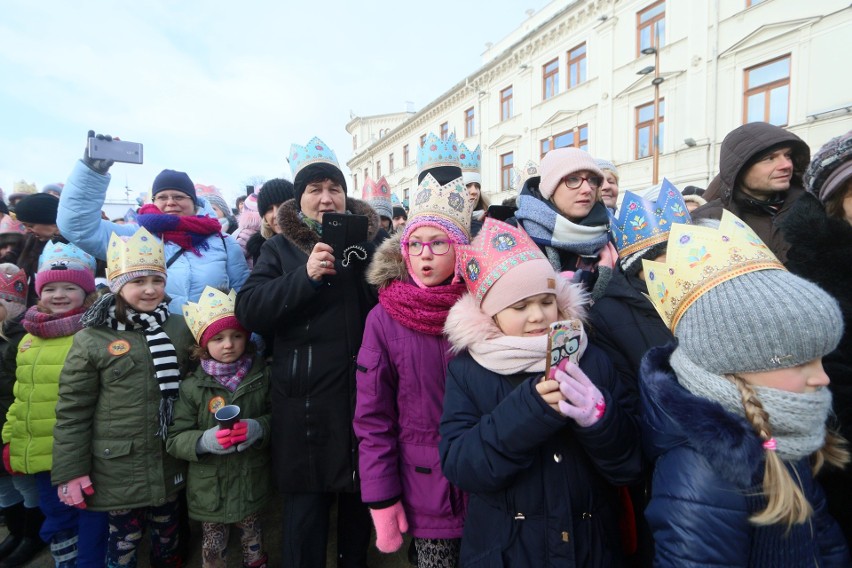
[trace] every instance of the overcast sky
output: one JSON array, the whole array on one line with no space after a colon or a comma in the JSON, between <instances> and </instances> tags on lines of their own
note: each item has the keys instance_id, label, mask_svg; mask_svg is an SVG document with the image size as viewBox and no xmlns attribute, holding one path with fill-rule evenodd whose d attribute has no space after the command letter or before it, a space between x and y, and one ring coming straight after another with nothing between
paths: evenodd
<instances>
[{"instance_id":1,"label":"overcast sky","mask_svg":"<svg viewBox=\"0 0 852 568\"><path fill-rule=\"evenodd\" d=\"M489 0L410 2L397 0L357 1L245 1L204 0L123 2L48 0L2 0L0 23L0 185L8 196L16 180L34 182L39 189L49 182L64 181L83 150L88 128L144 144L145 165L115 165L109 196L123 198L126 183L135 195L147 190L161 168L185 170L196 183L217 185L233 201L249 177L290 177L285 158L292 142L303 144L316 134L335 150L342 167L351 156L351 139L344 128L352 112L361 116L403 111L410 100L417 111L480 66L485 42L497 42L522 23L527 9L541 10L547 0Z\"/></svg>"}]
</instances>

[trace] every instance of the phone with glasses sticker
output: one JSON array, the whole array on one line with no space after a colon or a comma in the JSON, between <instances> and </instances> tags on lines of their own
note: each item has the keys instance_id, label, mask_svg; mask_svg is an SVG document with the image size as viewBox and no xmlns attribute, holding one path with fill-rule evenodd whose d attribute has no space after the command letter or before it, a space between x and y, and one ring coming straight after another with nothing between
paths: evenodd
<instances>
[{"instance_id":1,"label":"phone with glasses sticker","mask_svg":"<svg viewBox=\"0 0 852 568\"><path fill-rule=\"evenodd\" d=\"M88 137L88 154L91 159L104 160L110 160L116 162L139 164L143 164L143 145L140 143L125 141L114 139L110 140L93 137Z\"/></svg>"},{"instance_id":2,"label":"phone with glasses sticker","mask_svg":"<svg viewBox=\"0 0 852 568\"><path fill-rule=\"evenodd\" d=\"M367 241L368 225L368 218L364 215L329 213L324 213L322 221L322 241L332 247L335 259L342 260L344 251L349 247Z\"/></svg>"},{"instance_id":3,"label":"phone with glasses sticker","mask_svg":"<svg viewBox=\"0 0 852 568\"><path fill-rule=\"evenodd\" d=\"M582 322L576 318L552 323L549 327L548 335L545 377L549 377L550 369L559 365L561 361L567 358L579 365L579 359L585 349L586 340Z\"/></svg>"}]
</instances>

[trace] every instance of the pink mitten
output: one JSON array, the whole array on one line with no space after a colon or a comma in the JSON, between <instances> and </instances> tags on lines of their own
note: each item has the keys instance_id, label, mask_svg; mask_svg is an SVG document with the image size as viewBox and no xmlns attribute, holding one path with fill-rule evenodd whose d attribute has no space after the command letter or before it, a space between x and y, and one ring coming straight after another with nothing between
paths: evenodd
<instances>
[{"instance_id":1,"label":"pink mitten","mask_svg":"<svg viewBox=\"0 0 852 568\"><path fill-rule=\"evenodd\" d=\"M216 432L216 439L219 444L223 449L227 449L231 447L234 443L231 438L232 434L232 430L228 429L221 429Z\"/></svg>"},{"instance_id":2,"label":"pink mitten","mask_svg":"<svg viewBox=\"0 0 852 568\"><path fill-rule=\"evenodd\" d=\"M408 530L408 525L403 506L401 502L397 501L394 505L381 509L369 509L377 532L376 545L381 552L387 553L391 553L399 550L403 543L403 539L402 534Z\"/></svg>"},{"instance_id":3,"label":"pink mitten","mask_svg":"<svg viewBox=\"0 0 852 568\"><path fill-rule=\"evenodd\" d=\"M94 491L91 480L87 474L59 485L57 491L60 501L69 506L84 509L87 507L85 502L84 495L93 495Z\"/></svg>"},{"instance_id":4,"label":"pink mitten","mask_svg":"<svg viewBox=\"0 0 852 568\"><path fill-rule=\"evenodd\" d=\"M596 423L605 413L606 405L604 396L583 371L574 362L565 363L564 369L556 369L555 378L560 384L560 390L566 400L559 401L558 406L562 414L572 419L581 427L589 427Z\"/></svg>"}]
</instances>

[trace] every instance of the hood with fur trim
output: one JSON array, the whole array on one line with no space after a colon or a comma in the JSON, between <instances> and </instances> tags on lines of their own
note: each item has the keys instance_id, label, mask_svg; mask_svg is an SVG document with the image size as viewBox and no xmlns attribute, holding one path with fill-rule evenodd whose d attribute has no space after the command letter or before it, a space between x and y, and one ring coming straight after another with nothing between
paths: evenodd
<instances>
[{"instance_id":1,"label":"hood with fur trim","mask_svg":"<svg viewBox=\"0 0 852 568\"><path fill-rule=\"evenodd\" d=\"M320 236L303 222L299 217L295 199L291 199L280 205L277 214L277 220L283 236L304 253L310 255L315 244L320 241ZM373 209L364 201L346 196L345 209L349 213L368 216L368 231L367 240L372 241L376 236L381 226L379 217Z\"/></svg>"},{"instance_id":2,"label":"hood with fur trim","mask_svg":"<svg viewBox=\"0 0 852 568\"><path fill-rule=\"evenodd\" d=\"M488 316L477 306L475 298L467 292L451 309L448 315L444 330L451 344L452 352L456 354L467 349L475 343L486 341L504 335L495 322L493 318ZM590 299L582 284L573 284L561 277L556 277L557 289L556 295L559 308L559 319L579 319L586 322L587 309Z\"/></svg>"},{"instance_id":3,"label":"hood with fur trim","mask_svg":"<svg viewBox=\"0 0 852 568\"><path fill-rule=\"evenodd\" d=\"M381 290L389 285L394 281L410 281L401 248L402 231L399 231L384 241L377 250L367 272L367 281Z\"/></svg>"}]
</instances>

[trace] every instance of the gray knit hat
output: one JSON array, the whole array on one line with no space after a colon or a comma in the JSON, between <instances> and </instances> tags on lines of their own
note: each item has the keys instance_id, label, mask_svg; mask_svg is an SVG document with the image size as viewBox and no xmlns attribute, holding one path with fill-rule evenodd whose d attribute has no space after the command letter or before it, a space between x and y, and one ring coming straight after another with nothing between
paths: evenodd
<instances>
[{"instance_id":1,"label":"gray knit hat","mask_svg":"<svg viewBox=\"0 0 852 568\"><path fill-rule=\"evenodd\" d=\"M843 321L839 307L833 297L816 285L784 270L774 269L750 272L718 284L702 295L685 311L674 332L689 359L708 371L721 375L742 372L768 371L793 367L825 356L837 347L843 331Z\"/></svg>"}]
</instances>

